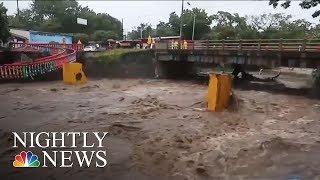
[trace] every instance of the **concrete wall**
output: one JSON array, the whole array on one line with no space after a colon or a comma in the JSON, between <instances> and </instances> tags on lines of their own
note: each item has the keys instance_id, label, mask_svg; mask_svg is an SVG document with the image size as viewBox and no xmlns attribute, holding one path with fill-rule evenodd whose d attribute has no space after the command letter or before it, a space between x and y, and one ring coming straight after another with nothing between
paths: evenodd
<instances>
[{"instance_id":1,"label":"concrete wall","mask_svg":"<svg viewBox=\"0 0 320 180\"><path fill-rule=\"evenodd\" d=\"M110 78L117 77L139 77L154 78L155 64L153 60L153 54L151 51L143 50L144 51L131 52L127 52L120 56L115 57L101 56L97 56L92 53L85 53L76 60L84 64L84 70L88 77L93 78L99 78L106 77ZM104 52L97 52L98 54Z\"/></svg>"}]
</instances>

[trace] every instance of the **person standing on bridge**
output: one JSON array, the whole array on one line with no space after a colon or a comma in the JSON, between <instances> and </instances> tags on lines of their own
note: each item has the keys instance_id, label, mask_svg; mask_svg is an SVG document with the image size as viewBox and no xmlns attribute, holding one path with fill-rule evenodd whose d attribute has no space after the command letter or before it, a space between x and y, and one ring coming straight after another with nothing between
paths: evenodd
<instances>
[{"instance_id":1,"label":"person standing on bridge","mask_svg":"<svg viewBox=\"0 0 320 180\"><path fill-rule=\"evenodd\" d=\"M174 49L178 49L179 43L180 42L176 41L174 43Z\"/></svg>"},{"instance_id":2,"label":"person standing on bridge","mask_svg":"<svg viewBox=\"0 0 320 180\"><path fill-rule=\"evenodd\" d=\"M183 45L183 49L188 49L188 44L186 40L184 40Z\"/></svg>"},{"instance_id":3,"label":"person standing on bridge","mask_svg":"<svg viewBox=\"0 0 320 180\"><path fill-rule=\"evenodd\" d=\"M149 35L147 40L148 48L149 49L151 49L152 45L152 39L150 35Z\"/></svg>"}]
</instances>

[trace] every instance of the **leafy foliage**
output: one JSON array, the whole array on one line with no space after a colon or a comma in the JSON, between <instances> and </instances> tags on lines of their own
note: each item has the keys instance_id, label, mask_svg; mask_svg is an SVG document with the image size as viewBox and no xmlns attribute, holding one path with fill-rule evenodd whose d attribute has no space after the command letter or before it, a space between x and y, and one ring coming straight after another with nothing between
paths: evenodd
<instances>
[{"instance_id":1,"label":"leafy foliage","mask_svg":"<svg viewBox=\"0 0 320 180\"><path fill-rule=\"evenodd\" d=\"M3 6L3 3L0 3L0 39L3 43L7 42L7 40L10 36L8 26L8 18L6 14L7 13L7 9Z\"/></svg>"},{"instance_id":2,"label":"leafy foliage","mask_svg":"<svg viewBox=\"0 0 320 180\"><path fill-rule=\"evenodd\" d=\"M51 1L33 0L32 4L30 9L25 9L21 11L19 18L17 15L9 17L10 26L18 28L51 32L74 33L84 33L90 35L94 34L98 30L102 30L105 35L107 31L107 35L113 38L118 38L122 36L122 26L121 22L117 19L105 13L96 13L92 10L87 7L83 7L79 5L77 1L73 0L55 1ZM87 19L88 25L86 26L77 24L77 18Z\"/></svg>"},{"instance_id":3,"label":"leafy foliage","mask_svg":"<svg viewBox=\"0 0 320 180\"><path fill-rule=\"evenodd\" d=\"M116 49L112 50L103 52L96 53L93 58L93 59L98 61L99 62L103 64L111 64L118 63L120 61L122 60L120 59L126 55L126 54L131 53L138 52L142 52L140 51L146 52L146 50L136 49Z\"/></svg>"},{"instance_id":4,"label":"leafy foliage","mask_svg":"<svg viewBox=\"0 0 320 180\"><path fill-rule=\"evenodd\" d=\"M263 39L284 38L320 38L320 25L314 25L304 19L292 20L292 16L279 13L273 14L265 14L254 16L240 16L239 14L220 11L214 14L207 14L204 9L195 8L184 10L182 18L174 12L170 13L169 18L167 22L159 22L154 29L149 23L143 23L133 29L128 35L130 39L139 39L140 37L147 38L149 35L153 37L160 36L176 36L180 34L180 21L183 25L182 32L184 39L191 39L194 19L195 19L195 40L204 39L255 39L259 38ZM10 26L19 28L51 32L74 33L75 41L79 39L84 42L88 42L89 40L104 41L108 39L118 39L122 37L122 26L119 20L105 13L96 13L87 7L80 6L77 1L73 0L57 1L51 1L33 0L30 9L25 9L20 11L20 16L8 16ZM302 8L309 8L317 6L320 1L316 0L310 0L299 3ZM80 25L75 22L78 17L89 20L87 26ZM281 1L281 5L285 8L290 6L291 0ZM278 0L270 0L270 4L276 7L280 1ZM1 7L1 15L5 12ZM6 21L4 21L3 27L5 28ZM318 16L315 12L314 17Z\"/></svg>"},{"instance_id":5,"label":"leafy foliage","mask_svg":"<svg viewBox=\"0 0 320 180\"><path fill-rule=\"evenodd\" d=\"M260 16L252 16L251 19L251 24L259 33L259 38L267 39L288 38L306 38L310 36L311 39L313 35L310 35L312 27L310 22L307 21L303 19L299 19L294 21L291 21L292 16L288 15L284 15L280 13L276 13L278 14L264 14Z\"/></svg>"},{"instance_id":6,"label":"leafy foliage","mask_svg":"<svg viewBox=\"0 0 320 180\"><path fill-rule=\"evenodd\" d=\"M304 9L309 9L313 7L315 7L320 4L320 1L318 0L304 0L298 5L302 6L300 7ZM281 5L283 8L287 8L290 7L291 3L291 0L287 0L283 2L282 1ZM279 1L281 0L269 0L269 4L271 5L275 8L279 5ZM314 18L319 16L320 14L320 10L317 10L313 13L312 17Z\"/></svg>"},{"instance_id":7,"label":"leafy foliage","mask_svg":"<svg viewBox=\"0 0 320 180\"><path fill-rule=\"evenodd\" d=\"M246 17L241 17L237 14L233 14L226 12L220 11L216 14L212 15L213 21L215 24L210 35L208 36L212 39L247 39L256 38L258 37L258 33L256 29L251 25L247 24L247 20Z\"/></svg>"},{"instance_id":8,"label":"leafy foliage","mask_svg":"<svg viewBox=\"0 0 320 180\"><path fill-rule=\"evenodd\" d=\"M93 36L93 40L98 41L107 41L109 39L118 39L118 34L117 34L112 31L110 31L98 30L94 32L92 36Z\"/></svg>"},{"instance_id":9,"label":"leafy foliage","mask_svg":"<svg viewBox=\"0 0 320 180\"><path fill-rule=\"evenodd\" d=\"M89 36L87 34L83 33L75 33L74 36L73 40L74 42L72 43L77 43L78 41L79 40L80 40L82 44L87 44L89 40Z\"/></svg>"},{"instance_id":10,"label":"leafy foliage","mask_svg":"<svg viewBox=\"0 0 320 180\"><path fill-rule=\"evenodd\" d=\"M172 36L174 33L175 35L174 31L169 23L161 22L160 21L156 28L156 32L157 36Z\"/></svg>"},{"instance_id":11,"label":"leafy foliage","mask_svg":"<svg viewBox=\"0 0 320 180\"><path fill-rule=\"evenodd\" d=\"M202 9L195 8L191 10L185 10L182 17L183 27L183 32L184 38L189 39L191 39L192 34L193 22L194 16L196 16L195 27L195 39L201 39L206 34L210 32L211 17ZM180 29L180 17L174 12L172 12L169 17L169 21L167 23L163 22L161 22L157 25L156 29L153 29L150 24L142 24L138 27L137 27L128 34L131 39L135 39L140 38L140 31L142 27L142 30L143 38L145 38L149 36L149 35L154 36L174 36L179 35Z\"/></svg>"},{"instance_id":12,"label":"leafy foliage","mask_svg":"<svg viewBox=\"0 0 320 180\"><path fill-rule=\"evenodd\" d=\"M155 36L155 31L152 27L151 24L147 24L141 23L140 25L130 32L128 34L129 38L132 39L140 39L140 38L142 34L142 38L148 38L149 34L151 36Z\"/></svg>"},{"instance_id":13,"label":"leafy foliage","mask_svg":"<svg viewBox=\"0 0 320 180\"><path fill-rule=\"evenodd\" d=\"M183 35L185 39L191 39L192 35L192 31L194 18L195 16L195 31L194 38L197 39L202 39L204 35L210 32L211 30L210 26L212 22L212 16L208 16L208 14L202 9L195 8L193 9L184 11L182 18L183 22Z\"/></svg>"},{"instance_id":14,"label":"leafy foliage","mask_svg":"<svg viewBox=\"0 0 320 180\"><path fill-rule=\"evenodd\" d=\"M240 16L238 13L232 14L228 12L220 11L212 15L208 15L204 10L195 8L191 10L186 10L183 14L182 18L183 26L183 34L185 39L191 39L193 24L193 17L195 17L195 39L214 39L218 40L225 39L277 39L282 38L293 39L300 38L298 39L309 38L320 38L320 25L315 25L303 19L292 20L292 16L280 13L272 14L265 14L253 16ZM180 18L174 11L170 15L168 22L159 22L155 29L151 28L151 25L146 24L142 24L135 30L130 33L132 39L140 38L140 28L144 28L143 37L146 38L149 34L155 36L175 36L179 35L180 25ZM148 33L145 29L148 28Z\"/></svg>"}]
</instances>

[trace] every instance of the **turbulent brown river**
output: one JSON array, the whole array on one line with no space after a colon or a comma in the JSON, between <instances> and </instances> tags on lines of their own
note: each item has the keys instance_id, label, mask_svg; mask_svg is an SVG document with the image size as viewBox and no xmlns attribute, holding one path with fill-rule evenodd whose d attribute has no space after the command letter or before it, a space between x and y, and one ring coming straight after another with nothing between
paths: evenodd
<instances>
[{"instance_id":1,"label":"turbulent brown river","mask_svg":"<svg viewBox=\"0 0 320 180\"><path fill-rule=\"evenodd\" d=\"M217 113L205 111L207 87L205 83L189 81L158 80L152 79L112 79L94 80L90 79L88 84L76 86L65 85L59 81L49 82L19 83L0 84L0 136L1 140L0 157L0 167L1 179L20 179L26 177L38 179L150 179L156 180L171 179L292 179L320 179L320 130L320 101L308 97L303 94L295 93L286 94L281 88L275 89L271 92L268 85L261 89L248 88L234 89L233 94L234 98L230 109L224 112ZM109 132L106 143L108 158L108 165L104 168L50 168L22 169L12 167L13 156L19 153L21 149L12 148L12 131L66 131L105 131ZM284 76L280 81L291 87L304 85L306 79Z\"/></svg>"}]
</instances>

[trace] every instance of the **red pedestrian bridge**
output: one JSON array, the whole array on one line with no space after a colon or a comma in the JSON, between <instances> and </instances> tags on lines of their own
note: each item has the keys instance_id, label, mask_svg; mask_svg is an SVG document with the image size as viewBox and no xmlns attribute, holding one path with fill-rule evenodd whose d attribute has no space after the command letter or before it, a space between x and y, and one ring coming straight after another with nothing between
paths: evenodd
<instances>
[{"instance_id":1,"label":"red pedestrian bridge","mask_svg":"<svg viewBox=\"0 0 320 180\"><path fill-rule=\"evenodd\" d=\"M0 80L19 79L34 79L35 77L43 75L47 73L61 69L64 63L75 62L76 58L77 51L83 51L83 44L37 44L15 43L11 43L10 45L13 51L18 52L47 52L49 55L45 57L39 58L29 62L18 62L7 64L0 65Z\"/></svg>"}]
</instances>

